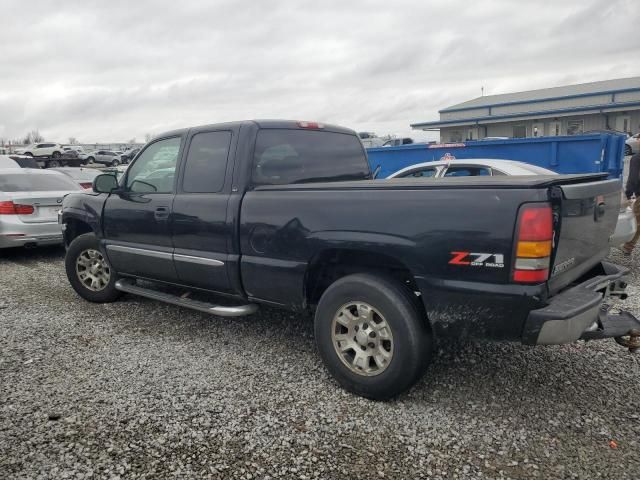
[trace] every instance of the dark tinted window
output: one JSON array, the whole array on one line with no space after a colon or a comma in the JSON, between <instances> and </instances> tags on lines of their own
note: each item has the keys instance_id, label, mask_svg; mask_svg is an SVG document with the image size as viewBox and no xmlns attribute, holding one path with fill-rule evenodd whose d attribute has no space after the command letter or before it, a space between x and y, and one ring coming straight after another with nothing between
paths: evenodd
<instances>
[{"instance_id":1,"label":"dark tinted window","mask_svg":"<svg viewBox=\"0 0 640 480\"><path fill-rule=\"evenodd\" d=\"M483 167L461 167L449 167L446 172L444 176L447 177L477 176L490 176L491 174L490 169Z\"/></svg>"},{"instance_id":2,"label":"dark tinted window","mask_svg":"<svg viewBox=\"0 0 640 480\"><path fill-rule=\"evenodd\" d=\"M258 185L273 185L323 181L362 180L370 177L368 165L361 142L355 135L313 130L277 129L266 129L259 131L256 143L253 176L253 184Z\"/></svg>"},{"instance_id":3,"label":"dark tinted window","mask_svg":"<svg viewBox=\"0 0 640 480\"><path fill-rule=\"evenodd\" d=\"M214 193L220 191L223 187L231 136L231 132L220 131L199 133L192 138L188 152L183 181L183 191L191 193Z\"/></svg>"},{"instance_id":4,"label":"dark tinted window","mask_svg":"<svg viewBox=\"0 0 640 480\"><path fill-rule=\"evenodd\" d=\"M3 174L0 178L0 191L5 192L51 191L62 191L79 190L82 188L71 179L62 174Z\"/></svg>"},{"instance_id":5,"label":"dark tinted window","mask_svg":"<svg viewBox=\"0 0 640 480\"><path fill-rule=\"evenodd\" d=\"M401 176L403 178L413 178L430 177L434 177L437 171L433 168L429 168L427 169L423 169L411 171L406 173Z\"/></svg>"}]
</instances>

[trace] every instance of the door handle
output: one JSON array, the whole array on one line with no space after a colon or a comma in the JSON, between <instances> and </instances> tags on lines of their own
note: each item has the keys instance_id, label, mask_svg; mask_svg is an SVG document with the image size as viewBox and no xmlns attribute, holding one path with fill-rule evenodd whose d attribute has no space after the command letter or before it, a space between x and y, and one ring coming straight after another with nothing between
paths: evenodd
<instances>
[{"instance_id":1,"label":"door handle","mask_svg":"<svg viewBox=\"0 0 640 480\"><path fill-rule=\"evenodd\" d=\"M163 220L168 218L169 214L169 208L167 207L157 207L154 213L154 216L156 220Z\"/></svg>"}]
</instances>

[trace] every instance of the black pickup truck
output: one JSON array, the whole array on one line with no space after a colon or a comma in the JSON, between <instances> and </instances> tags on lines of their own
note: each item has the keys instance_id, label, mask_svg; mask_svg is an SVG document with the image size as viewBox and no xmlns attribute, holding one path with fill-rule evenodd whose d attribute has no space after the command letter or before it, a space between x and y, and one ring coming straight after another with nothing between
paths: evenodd
<instances>
[{"instance_id":1,"label":"black pickup truck","mask_svg":"<svg viewBox=\"0 0 640 480\"><path fill-rule=\"evenodd\" d=\"M346 389L374 399L387 399L409 388L426 369L435 337L465 335L535 344L554 344L611 337L631 348L638 346L640 323L629 313L611 314L602 303L608 295L625 296L624 269L603 261L609 250L608 239L615 227L620 201L620 182L597 175L451 178L419 181L413 179L373 180L361 142L353 130L318 123L271 120L217 124L169 132L147 144L119 181L111 174L96 176L92 193L67 195L60 214L67 250L65 262L69 281L79 295L92 302L114 302L123 291L221 316L254 314L260 303L292 310L315 312L315 334L319 352L328 369Z\"/></svg>"}]
</instances>

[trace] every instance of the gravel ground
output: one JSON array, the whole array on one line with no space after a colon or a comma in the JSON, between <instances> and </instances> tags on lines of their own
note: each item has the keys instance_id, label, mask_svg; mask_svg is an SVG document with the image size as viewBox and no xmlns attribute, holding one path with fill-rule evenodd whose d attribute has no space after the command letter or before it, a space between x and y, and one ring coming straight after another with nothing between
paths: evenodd
<instances>
[{"instance_id":1,"label":"gravel ground","mask_svg":"<svg viewBox=\"0 0 640 480\"><path fill-rule=\"evenodd\" d=\"M387 404L369 401L342 391L323 368L314 348L311 319L267 309L247 319L222 319L129 296L114 304L98 305L82 301L67 284L62 265L62 249L2 251L0 257L0 478L424 478L595 478L636 479L640 477L640 358L630 354L611 340L554 347L529 347L516 344L469 342L444 344L423 380L407 394ZM630 311L640 315L640 284L636 270L629 290L637 294L626 302ZM640 253L629 259L612 250L613 259L636 268Z\"/></svg>"}]
</instances>

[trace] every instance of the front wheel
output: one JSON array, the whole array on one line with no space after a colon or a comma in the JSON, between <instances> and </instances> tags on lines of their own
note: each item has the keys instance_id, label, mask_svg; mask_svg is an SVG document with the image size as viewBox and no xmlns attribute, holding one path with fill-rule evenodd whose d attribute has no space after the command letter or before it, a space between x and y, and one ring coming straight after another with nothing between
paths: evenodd
<instances>
[{"instance_id":1,"label":"front wheel","mask_svg":"<svg viewBox=\"0 0 640 480\"><path fill-rule=\"evenodd\" d=\"M93 157L88 157L86 160L87 163L90 164L94 164L95 160L95 158Z\"/></svg>"},{"instance_id":2,"label":"front wheel","mask_svg":"<svg viewBox=\"0 0 640 480\"><path fill-rule=\"evenodd\" d=\"M61 166L61 162L58 160L51 160L46 163L47 168L57 168Z\"/></svg>"},{"instance_id":3,"label":"front wheel","mask_svg":"<svg viewBox=\"0 0 640 480\"><path fill-rule=\"evenodd\" d=\"M99 241L93 233L88 233L76 237L69 246L65 258L65 268L68 279L74 290L83 298L88 301L101 303L112 302L118 299L123 293L115 289L117 278L116 272L112 270L99 248Z\"/></svg>"},{"instance_id":4,"label":"front wheel","mask_svg":"<svg viewBox=\"0 0 640 480\"><path fill-rule=\"evenodd\" d=\"M54 153L53 151L52 158L53 158L57 159L61 157L61 153L59 151L55 151Z\"/></svg>"},{"instance_id":5,"label":"front wheel","mask_svg":"<svg viewBox=\"0 0 640 480\"><path fill-rule=\"evenodd\" d=\"M336 281L323 294L316 310L314 327L317 346L327 369L345 389L371 399L384 400L394 397L410 388L421 376L430 360L433 342L429 327L415 296L399 283L387 278L370 274L353 274Z\"/></svg>"},{"instance_id":6,"label":"front wheel","mask_svg":"<svg viewBox=\"0 0 640 480\"><path fill-rule=\"evenodd\" d=\"M120 161L116 159L115 159L111 162L111 166L117 167L120 163Z\"/></svg>"}]
</instances>

